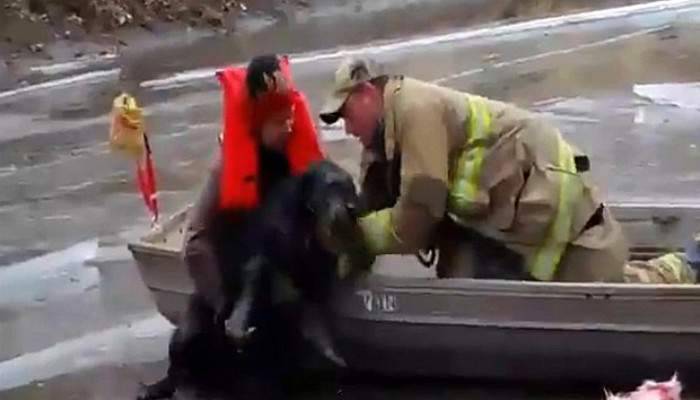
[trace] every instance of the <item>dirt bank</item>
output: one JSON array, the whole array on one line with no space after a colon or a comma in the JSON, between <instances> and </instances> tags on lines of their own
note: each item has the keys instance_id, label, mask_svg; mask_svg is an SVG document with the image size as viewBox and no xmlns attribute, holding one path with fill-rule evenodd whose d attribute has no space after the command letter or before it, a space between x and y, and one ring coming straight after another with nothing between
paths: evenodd
<instances>
[{"instance_id":1,"label":"dirt bank","mask_svg":"<svg viewBox=\"0 0 700 400\"><path fill-rule=\"evenodd\" d=\"M19 58L24 53L43 53L47 43L63 40L76 41L88 40L100 42L111 39L111 36L121 30L135 27L152 32L162 24L169 25L173 28L198 27L227 30L232 30L231 22L242 13L255 12L257 8L269 9L283 3L289 3L301 7L305 5L305 0L253 0L249 1L233 0L0 0L0 57L10 54L10 58Z\"/></svg>"},{"instance_id":2,"label":"dirt bank","mask_svg":"<svg viewBox=\"0 0 700 400\"><path fill-rule=\"evenodd\" d=\"M40 21L55 26L71 23L93 32L98 31L110 31L119 27L136 24L146 26L155 20L173 21L182 21L192 25L205 24L213 26L221 26L227 13L245 9L244 3L234 0L7 0L4 9L6 15L35 22Z\"/></svg>"},{"instance_id":3,"label":"dirt bank","mask_svg":"<svg viewBox=\"0 0 700 400\"><path fill-rule=\"evenodd\" d=\"M220 33L229 33L237 31L237 22L248 17L268 17L278 22L288 17L290 12L311 11L338 6L359 13L375 10L382 1L362 0L100 0L0 0L0 59L16 59L28 54L51 59L52 55L45 51L47 44L59 41L89 41L104 44L127 44L113 36L121 30L135 28L162 34L164 29L200 28L216 30ZM473 9L473 17L463 21L465 25L512 18L524 18L563 13L574 10L589 9L644 2L640 0L494 0L489 2L463 1L460 7ZM391 8L413 7L418 14L435 5L433 0L419 1L396 2L378 7ZM433 18L430 28L440 27L443 23L442 18Z\"/></svg>"}]
</instances>

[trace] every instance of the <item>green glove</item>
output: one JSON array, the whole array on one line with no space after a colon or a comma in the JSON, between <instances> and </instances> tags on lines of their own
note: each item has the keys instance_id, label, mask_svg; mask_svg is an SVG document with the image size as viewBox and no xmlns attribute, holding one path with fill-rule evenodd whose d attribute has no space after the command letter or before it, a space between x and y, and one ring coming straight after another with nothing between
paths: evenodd
<instances>
[{"instance_id":1,"label":"green glove","mask_svg":"<svg viewBox=\"0 0 700 400\"><path fill-rule=\"evenodd\" d=\"M369 251L375 254L383 254L388 253L397 246L400 242L394 230L392 219L392 209L389 208L377 211L360 218L359 223L364 236L364 240Z\"/></svg>"}]
</instances>

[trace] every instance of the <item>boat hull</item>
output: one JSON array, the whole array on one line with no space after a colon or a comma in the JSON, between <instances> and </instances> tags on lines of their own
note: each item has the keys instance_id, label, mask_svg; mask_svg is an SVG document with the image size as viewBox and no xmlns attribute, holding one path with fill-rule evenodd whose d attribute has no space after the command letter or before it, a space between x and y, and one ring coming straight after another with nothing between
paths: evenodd
<instances>
[{"instance_id":1,"label":"boat hull","mask_svg":"<svg viewBox=\"0 0 700 400\"><path fill-rule=\"evenodd\" d=\"M419 266L413 257L394 258L386 265L379 262L374 273L352 283L346 283L337 288L332 302L334 332L341 352L353 369L385 375L542 380L546 381L589 380L608 382L611 378L638 381L641 376L666 378L675 371L690 375L697 373L700 356L700 286L572 283L547 283L461 279L440 280L433 277L435 272ZM187 209L170 219L160 230L129 246L145 283L150 290L160 313L176 324L181 317L193 287L179 253ZM655 207L626 205L614 210L633 246L635 258L647 258L679 246L699 225L700 207Z\"/></svg>"}]
</instances>

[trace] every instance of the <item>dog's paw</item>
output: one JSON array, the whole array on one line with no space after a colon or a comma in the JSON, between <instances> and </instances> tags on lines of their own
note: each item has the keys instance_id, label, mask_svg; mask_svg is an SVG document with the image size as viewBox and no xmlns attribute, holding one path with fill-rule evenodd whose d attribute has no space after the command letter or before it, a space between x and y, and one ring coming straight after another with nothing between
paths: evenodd
<instances>
[{"instance_id":1,"label":"dog's paw","mask_svg":"<svg viewBox=\"0 0 700 400\"><path fill-rule=\"evenodd\" d=\"M225 321L225 330L226 334L237 346L242 347L248 342L256 330L256 327L249 327L246 329L243 328L243 324L235 319L232 318Z\"/></svg>"},{"instance_id":2,"label":"dog's paw","mask_svg":"<svg viewBox=\"0 0 700 400\"><path fill-rule=\"evenodd\" d=\"M156 383L148 385L143 383L139 383L139 388L136 399L139 400L152 400L167 399L172 398L175 392L175 388L169 380L165 379Z\"/></svg>"},{"instance_id":3,"label":"dog's paw","mask_svg":"<svg viewBox=\"0 0 700 400\"><path fill-rule=\"evenodd\" d=\"M345 368L347 367L347 364L343 357L342 357L335 352L332 348L326 348L323 352L324 356L332 362L336 367Z\"/></svg>"}]
</instances>

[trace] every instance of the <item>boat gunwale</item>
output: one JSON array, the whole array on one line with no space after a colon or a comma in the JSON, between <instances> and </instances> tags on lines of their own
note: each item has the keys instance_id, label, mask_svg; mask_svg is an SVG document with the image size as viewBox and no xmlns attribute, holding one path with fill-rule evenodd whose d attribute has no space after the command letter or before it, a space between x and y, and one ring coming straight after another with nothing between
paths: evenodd
<instances>
[{"instance_id":1,"label":"boat gunwale","mask_svg":"<svg viewBox=\"0 0 700 400\"><path fill-rule=\"evenodd\" d=\"M334 319L340 319L350 321L360 321L364 323L394 324L407 325L423 325L448 327L473 328L489 328L513 330L562 331L593 332L648 334L664 334L695 335L700 334L700 327L619 323L564 322L509 320L486 320L482 318L468 318L451 315L405 314L377 313L350 314L336 308L334 312Z\"/></svg>"},{"instance_id":2,"label":"boat gunwale","mask_svg":"<svg viewBox=\"0 0 700 400\"><path fill-rule=\"evenodd\" d=\"M428 294L478 296L489 295L504 295L530 297L582 296L586 298L612 300L640 300L644 298L664 299L670 301L700 298L700 285L611 283L583 282L544 282L493 280L461 278L448 279L405 277L374 274L355 284L364 289L370 290L381 285L381 290L398 292L413 291L423 291ZM624 215L619 215L618 220L628 222L637 220L644 221L652 218L678 214L684 212L694 212L700 214L700 204L683 203L645 202L609 202L605 204L617 214L624 209ZM183 222L193 206L189 204L173 214L162 226L149 232L136 241L129 242L127 246L135 257L139 253L158 256L176 257L180 254L178 249L157 242ZM648 245L639 247L646 250Z\"/></svg>"},{"instance_id":3,"label":"boat gunwale","mask_svg":"<svg viewBox=\"0 0 700 400\"><path fill-rule=\"evenodd\" d=\"M569 295L579 297L592 297L596 296L607 299L621 300L628 297L638 300L644 297L663 298L669 300L685 299L689 297L700 299L700 285L676 284L646 284L591 282L542 282L460 278L445 279L390 276L374 274L355 284L365 289L380 286L382 291L400 292L405 291L423 291L427 294L478 296L486 294L493 295L504 295L528 297L539 297ZM177 256L178 252L169 248L165 249L156 245L144 243L129 243L129 249L134 253L142 252L143 254L172 257Z\"/></svg>"},{"instance_id":4,"label":"boat gunwale","mask_svg":"<svg viewBox=\"0 0 700 400\"><path fill-rule=\"evenodd\" d=\"M579 295L585 297L597 296L605 300L621 299L625 296L633 297L637 300L653 292L655 298L662 297L669 300L676 300L690 298L700 298L700 285L682 284L648 284L593 282L550 282L516 281L489 279L457 278L444 279L434 278L400 277L373 274L355 285L370 290L375 287L381 287L381 291L403 292L408 291L419 294L415 291L424 291L428 294L457 295L480 295L480 291L493 295L497 294L510 295L521 295L539 297L555 294ZM549 293L541 293L543 289Z\"/></svg>"}]
</instances>

